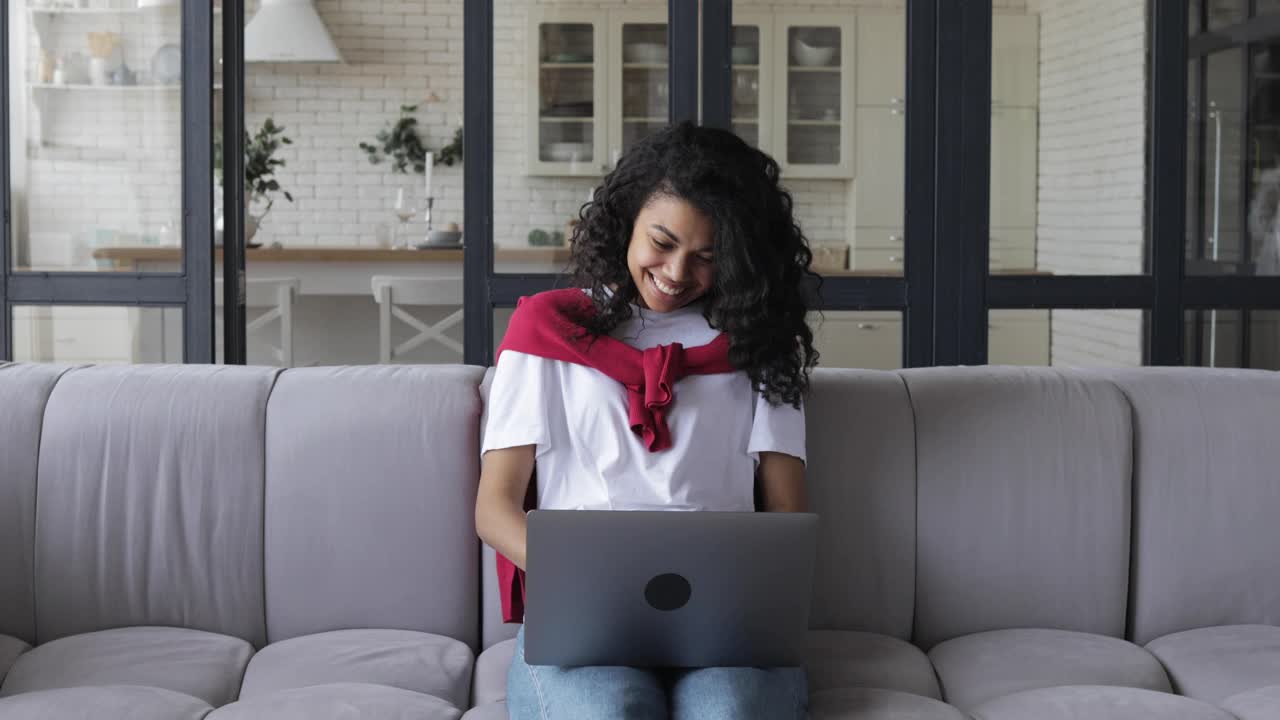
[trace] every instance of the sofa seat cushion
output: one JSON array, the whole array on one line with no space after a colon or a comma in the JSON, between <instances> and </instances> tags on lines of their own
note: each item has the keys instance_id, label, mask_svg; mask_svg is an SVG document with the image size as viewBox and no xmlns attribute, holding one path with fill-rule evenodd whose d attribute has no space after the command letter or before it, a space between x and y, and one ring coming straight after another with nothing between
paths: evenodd
<instances>
[{"instance_id":1,"label":"sofa seat cushion","mask_svg":"<svg viewBox=\"0 0 1280 720\"><path fill-rule=\"evenodd\" d=\"M0 699L0 720L101 720L107 718L118 718L132 720L203 720L212 709L207 703L191 696L155 687L108 685L107 686L64 688L31 692Z\"/></svg>"},{"instance_id":2,"label":"sofa seat cushion","mask_svg":"<svg viewBox=\"0 0 1280 720\"><path fill-rule=\"evenodd\" d=\"M810 692L841 688L878 688L903 692L938 699L942 697L933 668L925 654L913 645L897 638L874 633L832 630L811 630L808 635L805 663Z\"/></svg>"},{"instance_id":3,"label":"sofa seat cushion","mask_svg":"<svg viewBox=\"0 0 1280 720\"><path fill-rule=\"evenodd\" d=\"M492 703L478 706L468 711L462 716L463 720L509 720L505 701Z\"/></svg>"},{"instance_id":4,"label":"sofa seat cushion","mask_svg":"<svg viewBox=\"0 0 1280 720\"><path fill-rule=\"evenodd\" d=\"M359 629L327 632L297 637L271 644L258 652L249 664L240 692L240 699L254 699L283 690L329 683L356 683L388 686L437 697L460 709L468 708L474 656L468 645L449 637L414 631L378 629Z\"/></svg>"},{"instance_id":5,"label":"sofa seat cushion","mask_svg":"<svg viewBox=\"0 0 1280 720\"><path fill-rule=\"evenodd\" d=\"M1222 702L1220 706L1242 720L1273 720L1280 717L1280 684L1270 686L1233 695Z\"/></svg>"},{"instance_id":6,"label":"sofa seat cushion","mask_svg":"<svg viewBox=\"0 0 1280 720\"><path fill-rule=\"evenodd\" d=\"M7 635L0 635L0 683L2 683L8 672L19 656L31 648L27 643Z\"/></svg>"},{"instance_id":7,"label":"sofa seat cushion","mask_svg":"<svg viewBox=\"0 0 1280 720\"><path fill-rule=\"evenodd\" d=\"M965 715L955 708L940 701L908 693L874 688L841 688L810 693L809 716L810 720L967 720Z\"/></svg>"},{"instance_id":8,"label":"sofa seat cushion","mask_svg":"<svg viewBox=\"0 0 1280 720\"><path fill-rule=\"evenodd\" d=\"M830 630L809 631L805 665L810 693L843 688L878 688L898 691L937 699L941 697L934 670L924 653L907 642L876 633ZM474 705L481 706L506 699L507 674L514 654L515 639L497 643L482 652L476 663L473 691Z\"/></svg>"},{"instance_id":9,"label":"sofa seat cushion","mask_svg":"<svg viewBox=\"0 0 1280 720\"><path fill-rule=\"evenodd\" d=\"M483 651L476 661L472 698L474 706L483 706L505 700L508 673L514 654L516 639L511 639L497 643Z\"/></svg>"},{"instance_id":10,"label":"sofa seat cushion","mask_svg":"<svg viewBox=\"0 0 1280 720\"><path fill-rule=\"evenodd\" d=\"M450 703L437 697L386 685L359 683L335 683L290 689L241 700L218 709L208 715L206 720L367 720L458 720L463 712Z\"/></svg>"},{"instance_id":11,"label":"sofa seat cushion","mask_svg":"<svg viewBox=\"0 0 1280 720\"><path fill-rule=\"evenodd\" d=\"M1247 691L1275 684L1280 677L1280 627L1261 625L1236 625L1194 629L1164 636L1153 641L1146 646L1164 665L1177 693L1218 705L1228 697Z\"/></svg>"},{"instance_id":12,"label":"sofa seat cushion","mask_svg":"<svg viewBox=\"0 0 1280 720\"><path fill-rule=\"evenodd\" d=\"M1164 692L1133 688L1095 685L1091 686L1066 686L1035 689L1004 696L983 704L971 711L973 720L1235 720L1231 715L1209 704Z\"/></svg>"},{"instance_id":13,"label":"sofa seat cushion","mask_svg":"<svg viewBox=\"0 0 1280 720\"><path fill-rule=\"evenodd\" d=\"M1165 692L1171 691L1169 682L1159 662L1144 649L1121 639L1079 632L1045 629L1007 629L973 634L952 639L935 646L928 655L937 672L946 702L967 711L989 700L1025 690L1068 685L1115 685Z\"/></svg>"},{"instance_id":14,"label":"sofa seat cushion","mask_svg":"<svg viewBox=\"0 0 1280 720\"><path fill-rule=\"evenodd\" d=\"M134 627L114 629L64 637L36 647L20 656L0 689L1 696L58 688L111 685L135 685L166 689L195 697L215 707L234 701L253 648L247 642L238 638L195 630L163 627Z\"/></svg>"}]
</instances>

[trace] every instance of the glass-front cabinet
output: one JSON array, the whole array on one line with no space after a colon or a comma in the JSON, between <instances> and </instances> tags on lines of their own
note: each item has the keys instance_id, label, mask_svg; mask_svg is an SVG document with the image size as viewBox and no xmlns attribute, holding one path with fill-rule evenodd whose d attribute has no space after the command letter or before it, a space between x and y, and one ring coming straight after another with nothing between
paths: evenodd
<instances>
[{"instance_id":1,"label":"glass-front cabinet","mask_svg":"<svg viewBox=\"0 0 1280 720\"><path fill-rule=\"evenodd\" d=\"M670 100L666 14L659 10L578 11L546 10L530 14L530 73L528 166L530 175L569 176L601 176L611 170L624 150L668 123Z\"/></svg>"},{"instance_id":2,"label":"glass-front cabinet","mask_svg":"<svg viewBox=\"0 0 1280 720\"><path fill-rule=\"evenodd\" d=\"M779 91L774 96L780 129L775 140L774 154L787 174L796 177L852 177L854 150L851 145L851 122L853 103L848 87L854 75L854 20L848 15L801 15L781 14L775 16L776 46L784 51L775 55L774 67L781 79Z\"/></svg>"},{"instance_id":3,"label":"glass-front cabinet","mask_svg":"<svg viewBox=\"0 0 1280 720\"><path fill-rule=\"evenodd\" d=\"M532 55L529 61L529 174L568 175L599 175L606 170L607 143L604 98L607 77L605 16L598 12L582 11L549 10L531 15L529 48Z\"/></svg>"},{"instance_id":4,"label":"glass-front cabinet","mask_svg":"<svg viewBox=\"0 0 1280 720\"><path fill-rule=\"evenodd\" d=\"M732 102L731 107L731 130L754 147L769 150L773 143L773 123L771 98L775 97L772 86L774 77L762 60L773 56L772 16L767 14L734 13L735 23L732 30L731 61Z\"/></svg>"},{"instance_id":5,"label":"glass-front cabinet","mask_svg":"<svg viewBox=\"0 0 1280 720\"><path fill-rule=\"evenodd\" d=\"M668 124L670 101L667 31L664 11L616 11L611 13L609 47L613 49L612 56L621 60L613 65L608 76L610 118L608 168L612 169L620 155L641 139L659 130Z\"/></svg>"},{"instance_id":6,"label":"glass-front cabinet","mask_svg":"<svg viewBox=\"0 0 1280 720\"><path fill-rule=\"evenodd\" d=\"M786 177L848 179L854 178L854 35L855 21L851 15L825 15L806 13L743 13L735 13L731 47L732 81L731 129L735 134L776 158Z\"/></svg>"},{"instance_id":7,"label":"glass-front cabinet","mask_svg":"<svg viewBox=\"0 0 1280 720\"><path fill-rule=\"evenodd\" d=\"M528 174L550 176L601 176L613 168L622 152L668 123L670 100L666 15L659 9L614 10L547 10L531 13L529 23ZM775 156L787 177L849 179L854 176L854 19L850 16L803 13L747 13L735 14L731 51L732 73L732 129L749 143Z\"/></svg>"}]
</instances>

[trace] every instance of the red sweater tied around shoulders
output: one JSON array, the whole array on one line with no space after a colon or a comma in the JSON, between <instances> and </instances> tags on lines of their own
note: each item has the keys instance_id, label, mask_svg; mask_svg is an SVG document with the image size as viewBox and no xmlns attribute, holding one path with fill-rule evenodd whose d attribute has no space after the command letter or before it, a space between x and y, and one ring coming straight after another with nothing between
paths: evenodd
<instances>
[{"instance_id":1,"label":"red sweater tied around shoulders","mask_svg":"<svg viewBox=\"0 0 1280 720\"><path fill-rule=\"evenodd\" d=\"M592 337L580 323L596 312L592 300L581 289L560 289L521 298L497 353L498 359L505 350L583 365L597 370L621 384L628 394L629 426L648 451L657 452L670 448L672 443L666 417L675 400L674 383L688 375L727 373L735 370L728 359L729 337L723 332L706 345L686 349L679 343L658 346L641 351L609 336ZM499 552L497 556L497 570L504 622L523 622L525 573ZM526 501L526 511L535 507L536 493L532 487Z\"/></svg>"}]
</instances>

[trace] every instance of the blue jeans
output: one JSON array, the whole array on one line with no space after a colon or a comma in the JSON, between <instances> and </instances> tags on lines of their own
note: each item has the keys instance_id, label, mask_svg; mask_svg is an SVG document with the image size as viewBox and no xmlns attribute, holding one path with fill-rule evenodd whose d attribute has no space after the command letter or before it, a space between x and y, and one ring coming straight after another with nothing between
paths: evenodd
<instances>
[{"instance_id":1,"label":"blue jeans","mask_svg":"<svg viewBox=\"0 0 1280 720\"><path fill-rule=\"evenodd\" d=\"M723 667L680 670L652 670L628 667L561 667L527 664L524 655L524 631L521 627L508 677L507 707L510 720L651 720L671 718L675 720L748 720L756 717L771 720L805 720L807 709L807 680L802 668L761 669L746 667Z\"/></svg>"}]
</instances>

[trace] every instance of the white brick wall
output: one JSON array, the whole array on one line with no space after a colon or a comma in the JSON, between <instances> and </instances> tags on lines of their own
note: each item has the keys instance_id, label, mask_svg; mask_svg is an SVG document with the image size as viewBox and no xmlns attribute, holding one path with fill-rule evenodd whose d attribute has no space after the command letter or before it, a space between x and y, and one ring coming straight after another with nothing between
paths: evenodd
<instances>
[{"instance_id":1,"label":"white brick wall","mask_svg":"<svg viewBox=\"0 0 1280 720\"><path fill-rule=\"evenodd\" d=\"M404 182L421 191L422 176L392 174L389 163L370 165L358 143L373 142L378 131L398 118L401 105L417 105L418 130L428 148L436 150L449 143L462 121L462 0L407 2L367 0L319 0L316 6L344 57L344 64L250 64L246 70L246 122L252 131L269 115L295 143L281 154L288 164L278 174L281 184L293 194L295 203L278 200L256 240L294 245L374 245L380 223L389 233L398 223L390 208L395 186ZM460 164L435 166L433 176L435 227L462 220L462 169ZM415 239L425 234L425 224L415 219L406 232ZM257 3L249 0L246 15L251 18Z\"/></svg>"},{"instance_id":2,"label":"white brick wall","mask_svg":"<svg viewBox=\"0 0 1280 720\"><path fill-rule=\"evenodd\" d=\"M1040 99L1038 217L1038 268L1058 274L1141 274L1144 270L1144 212L1146 96L1146 0L1038 0L1030 8L1040 13ZM1141 364L1144 340L1142 313L1135 311L1055 311L1052 324L1053 364Z\"/></svg>"}]
</instances>

